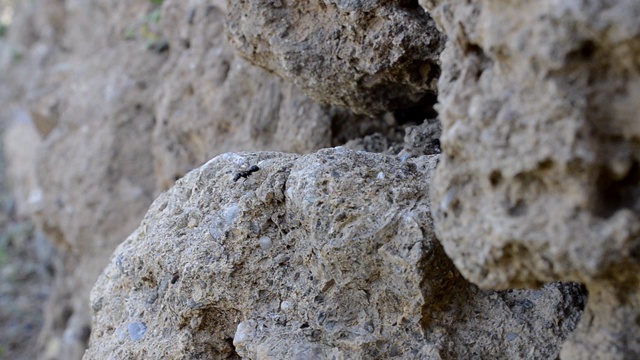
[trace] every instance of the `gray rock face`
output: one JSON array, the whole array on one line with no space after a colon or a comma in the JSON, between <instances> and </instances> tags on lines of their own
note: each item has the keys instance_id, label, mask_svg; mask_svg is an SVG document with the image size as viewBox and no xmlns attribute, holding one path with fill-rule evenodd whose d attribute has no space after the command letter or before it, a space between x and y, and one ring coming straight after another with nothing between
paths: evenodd
<instances>
[{"instance_id":1,"label":"gray rock face","mask_svg":"<svg viewBox=\"0 0 640 360\"><path fill-rule=\"evenodd\" d=\"M252 0L248 1L228 1L228 28L233 45L251 62L267 69L296 84L314 99L331 104L345 106L358 113L375 114L394 109L411 106L436 93L436 81L440 72L439 55L443 48L445 36L436 29L434 21L416 4L406 1L272 1Z\"/></svg>"},{"instance_id":2,"label":"gray rock face","mask_svg":"<svg viewBox=\"0 0 640 360\"><path fill-rule=\"evenodd\" d=\"M117 250L92 292L91 300L95 324L85 359L118 358L231 358L239 356L250 359L317 358L418 358L523 357L548 358L556 356L562 341L577 322L583 297L576 284L554 284L537 291L527 290L503 292L483 291L465 281L444 253L433 233L428 196L430 176L439 159L429 155L405 161L393 156L352 151L338 148L305 156L264 152L221 155L187 175L154 202L141 225ZM236 174L256 164L261 169L235 182Z\"/></svg>"},{"instance_id":3,"label":"gray rock face","mask_svg":"<svg viewBox=\"0 0 640 360\"><path fill-rule=\"evenodd\" d=\"M640 358L640 332L638 298L640 231L640 128L640 70L637 60L640 56L640 2L622 1L508 3L501 2L421 1L451 39L442 55L443 72L439 82L439 108L443 130L442 141L443 157L434 180L433 197L437 233L447 253L466 278L486 288L534 286L551 281L580 281L586 283L591 295L587 310L589 320L583 322L565 348L563 356L569 358Z\"/></svg>"}]
</instances>

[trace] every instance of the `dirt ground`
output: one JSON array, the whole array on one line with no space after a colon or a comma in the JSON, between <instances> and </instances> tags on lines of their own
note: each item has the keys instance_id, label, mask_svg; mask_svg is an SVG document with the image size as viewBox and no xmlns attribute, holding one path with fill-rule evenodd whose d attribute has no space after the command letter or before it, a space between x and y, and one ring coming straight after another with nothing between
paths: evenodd
<instances>
[{"instance_id":1,"label":"dirt ground","mask_svg":"<svg viewBox=\"0 0 640 360\"><path fill-rule=\"evenodd\" d=\"M38 354L37 338L43 322L43 308L50 290L53 270L49 260L52 249L44 237L38 235L33 226L28 220L17 216L15 212L15 204L10 192L6 176L6 164L0 144L0 359L36 359Z\"/></svg>"}]
</instances>

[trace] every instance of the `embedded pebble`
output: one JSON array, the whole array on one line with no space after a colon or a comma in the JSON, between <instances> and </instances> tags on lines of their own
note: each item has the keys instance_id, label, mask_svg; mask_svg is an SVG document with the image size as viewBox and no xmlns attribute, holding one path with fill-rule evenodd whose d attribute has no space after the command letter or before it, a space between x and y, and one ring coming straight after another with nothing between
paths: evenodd
<instances>
[{"instance_id":1,"label":"embedded pebble","mask_svg":"<svg viewBox=\"0 0 640 360\"><path fill-rule=\"evenodd\" d=\"M259 239L260 245L260 246L263 250L267 250L272 247L272 241L270 237L264 236Z\"/></svg>"},{"instance_id":2,"label":"embedded pebble","mask_svg":"<svg viewBox=\"0 0 640 360\"><path fill-rule=\"evenodd\" d=\"M441 202L441 209L447 211L445 210L449 210L451 205L456 199L458 189L455 187L448 190L443 199Z\"/></svg>"},{"instance_id":3,"label":"embedded pebble","mask_svg":"<svg viewBox=\"0 0 640 360\"><path fill-rule=\"evenodd\" d=\"M232 225L234 221L237 217L239 213L239 209L237 205L233 204L225 209L223 212L223 216L225 220L227 226L228 226Z\"/></svg>"},{"instance_id":4,"label":"embedded pebble","mask_svg":"<svg viewBox=\"0 0 640 360\"><path fill-rule=\"evenodd\" d=\"M407 150L402 150L398 155L399 158L401 162L405 162L412 157L412 154L406 151Z\"/></svg>"},{"instance_id":5,"label":"embedded pebble","mask_svg":"<svg viewBox=\"0 0 640 360\"><path fill-rule=\"evenodd\" d=\"M128 324L128 330L129 336L132 341L136 341L141 339L144 335L146 332L147 328L145 324L141 322L136 322Z\"/></svg>"},{"instance_id":6,"label":"embedded pebble","mask_svg":"<svg viewBox=\"0 0 640 360\"><path fill-rule=\"evenodd\" d=\"M255 322L250 320L251 321L245 321L238 324L236 332L234 336L233 343L234 346L238 347L243 345L247 342L251 340L255 335Z\"/></svg>"},{"instance_id":7,"label":"embedded pebble","mask_svg":"<svg viewBox=\"0 0 640 360\"><path fill-rule=\"evenodd\" d=\"M292 308L293 307L293 303L289 301L282 301L280 306L281 310L286 311Z\"/></svg>"}]
</instances>

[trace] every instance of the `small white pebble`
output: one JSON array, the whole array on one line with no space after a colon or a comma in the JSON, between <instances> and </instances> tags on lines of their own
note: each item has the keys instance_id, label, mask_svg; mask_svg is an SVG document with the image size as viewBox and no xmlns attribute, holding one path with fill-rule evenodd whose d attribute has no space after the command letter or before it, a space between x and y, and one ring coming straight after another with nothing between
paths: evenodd
<instances>
[{"instance_id":1,"label":"small white pebble","mask_svg":"<svg viewBox=\"0 0 640 360\"><path fill-rule=\"evenodd\" d=\"M281 310L286 311L292 308L293 307L293 303L289 301L282 301L280 306Z\"/></svg>"},{"instance_id":2,"label":"small white pebble","mask_svg":"<svg viewBox=\"0 0 640 360\"><path fill-rule=\"evenodd\" d=\"M271 248L272 246L272 241L270 237L264 236L259 239L260 245L260 246L263 250L267 250Z\"/></svg>"},{"instance_id":3,"label":"small white pebble","mask_svg":"<svg viewBox=\"0 0 640 360\"><path fill-rule=\"evenodd\" d=\"M29 193L28 202L29 205L34 206L39 205L43 202L43 198L44 198L42 190L40 188L36 188Z\"/></svg>"},{"instance_id":4,"label":"small white pebble","mask_svg":"<svg viewBox=\"0 0 640 360\"><path fill-rule=\"evenodd\" d=\"M385 174L383 172L379 172L377 175L377 179L381 180L385 179Z\"/></svg>"},{"instance_id":5,"label":"small white pebble","mask_svg":"<svg viewBox=\"0 0 640 360\"><path fill-rule=\"evenodd\" d=\"M239 209L237 205L232 205L230 206L224 210L224 218L227 226L231 225L234 221L238 215L239 211Z\"/></svg>"},{"instance_id":6,"label":"small white pebble","mask_svg":"<svg viewBox=\"0 0 640 360\"><path fill-rule=\"evenodd\" d=\"M245 345L245 343L251 340L255 335L255 322L250 320L248 321L242 322L238 324L237 329L235 333L233 341L233 345L237 347Z\"/></svg>"},{"instance_id":7,"label":"small white pebble","mask_svg":"<svg viewBox=\"0 0 640 360\"><path fill-rule=\"evenodd\" d=\"M401 162L405 162L412 157L412 154L406 151L407 150L402 150L398 155L399 158Z\"/></svg>"},{"instance_id":8,"label":"small white pebble","mask_svg":"<svg viewBox=\"0 0 640 360\"><path fill-rule=\"evenodd\" d=\"M456 187L449 189L441 202L441 209L445 211L450 210L450 207L456 198L457 194L458 191Z\"/></svg>"},{"instance_id":9,"label":"small white pebble","mask_svg":"<svg viewBox=\"0 0 640 360\"><path fill-rule=\"evenodd\" d=\"M135 322L133 323L129 323L128 326L128 330L129 336L132 341L136 341L142 339L143 335L146 333L147 329L145 323L139 322Z\"/></svg>"}]
</instances>

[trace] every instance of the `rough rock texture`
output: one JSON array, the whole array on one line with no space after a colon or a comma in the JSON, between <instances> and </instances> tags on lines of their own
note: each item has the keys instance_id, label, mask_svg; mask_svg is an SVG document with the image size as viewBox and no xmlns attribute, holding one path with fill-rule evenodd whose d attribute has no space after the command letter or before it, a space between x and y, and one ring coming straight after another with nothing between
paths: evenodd
<instances>
[{"instance_id":1,"label":"rough rock texture","mask_svg":"<svg viewBox=\"0 0 640 360\"><path fill-rule=\"evenodd\" d=\"M496 291L481 290L465 281L446 256L433 233L428 196L430 176L439 158L430 155L404 161L399 157L336 148L305 156L269 152L223 154L185 176L154 202L139 228L118 248L92 292L91 302L94 313L94 329L85 359L174 358L326 359L397 358L555 358L563 339L576 325L584 299L578 284L550 284L540 290ZM235 174L257 164L260 170L234 183Z\"/></svg>"},{"instance_id":2,"label":"rough rock texture","mask_svg":"<svg viewBox=\"0 0 640 360\"><path fill-rule=\"evenodd\" d=\"M228 20L230 36L233 44L249 61L265 68L298 85L313 98L326 103L345 106L359 113L374 114L405 107L426 101L432 104L440 69L438 58L443 48L445 36L436 29L434 21L415 2L398 0L392 1L371 0L357 1L314 1L251 0L247 1L228 1Z\"/></svg>"},{"instance_id":3,"label":"rough rock texture","mask_svg":"<svg viewBox=\"0 0 640 360\"><path fill-rule=\"evenodd\" d=\"M438 119L429 119L417 126L410 126L405 129L404 144L403 142L404 151L411 156L417 156L433 154L439 154L441 151L439 139L441 135L441 127Z\"/></svg>"},{"instance_id":4,"label":"rough rock texture","mask_svg":"<svg viewBox=\"0 0 640 360\"><path fill-rule=\"evenodd\" d=\"M43 359L77 359L82 355L90 331L88 291L113 250L137 225L154 197L190 170L226 151L273 149L306 153L334 145L388 154L378 155L331 149L305 156L267 153L225 154L192 173L156 201L142 225L117 251L93 292L94 329L88 358L174 357L323 358L553 358L560 354L565 358L640 359L640 124L640 3L630 0L509 2L505 1L281 1L165 0L160 8L147 0L37 0L22 3L0 60L0 100L0 118L16 120L5 142L21 210L35 214L37 226L57 245L56 277L40 345ZM375 114L400 107L376 119L311 101L301 90L324 102L348 106L356 113ZM591 296L581 322L572 334L586 297L584 287L555 281L585 282ZM234 183L236 173L259 163L260 170ZM248 61L238 58L225 36L224 18L233 44ZM437 91L441 126L431 111ZM431 173L440 149L444 152L431 185ZM540 290L505 290L522 287Z\"/></svg>"},{"instance_id":5,"label":"rough rock texture","mask_svg":"<svg viewBox=\"0 0 640 360\"><path fill-rule=\"evenodd\" d=\"M276 150L305 153L336 144L335 137L339 143L378 131L383 132L391 126L381 119L355 115L347 110L318 104L310 99L293 84L286 84L276 77L246 62L237 56L227 40L224 27L225 1L199 1L164 1L160 26L172 51L160 74L161 84L156 94L156 107L157 125L154 129L153 148L156 173L161 188L165 189L188 171L221 153L231 150Z\"/></svg>"},{"instance_id":6,"label":"rough rock texture","mask_svg":"<svg viewBox=\"0 0 640 360\"><path fill-rule=\"evenodd\" d=\"M0 118L12 121L6 141L19 208L34 215L36 224L58 248L55 280L40 344L44 359L76 359L82 356L90 330L89 291L114 249L137 225L158 192L169 187L173 181L217 154L230 150L263 149L308 152L376 132L383 132L398 124L353 114L349 111L315 103L294 86L283 82L265 71L252 66L233 54L223 30L225 4L221 1L164 1L162 8L154 6L147 0L122 2L111 1L59 1L38 0L20 3L1 58L3 88Z\"/></svg>"},{"instance_id":7,"label":"rough rock texture","mask_svg":"<svg viewBox=\"0 0 640 360\"><path fill-rule=\"evenodd\" d=\"M434 181L433 196L437 233L447 253L466 278L485 288L502 288L534 286L551 281L578 281L586 283L590 296L585 318L564 348L563 358L635 359L640 357L640 303L638 291L640 268L640 63L640 4L636 1L542 1L527 3L496 1L424 1L420 2L433 15L450 39L441 59L443 67L439 85L439 108L443 131L442 139L443 158Z\"/></svg>"}]
</instances>

